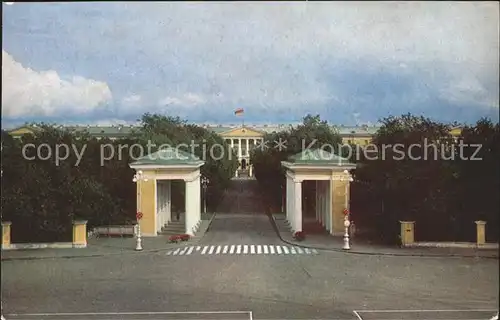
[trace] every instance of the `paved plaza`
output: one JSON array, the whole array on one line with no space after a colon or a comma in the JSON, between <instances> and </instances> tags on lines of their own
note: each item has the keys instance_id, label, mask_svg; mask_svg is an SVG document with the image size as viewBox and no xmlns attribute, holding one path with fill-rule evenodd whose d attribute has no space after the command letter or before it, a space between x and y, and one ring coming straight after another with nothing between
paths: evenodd
<instances>
[{"instance_id":1,"label":"paved plaza","mask_svg":"<svg viewBox=\"0 0 500 320\"><path fill-rule=\"evenodd\" d=\"M354 255L337 252L320 251L316 254L275 255L269 254L251 254L249 246L249 254L212 254L209 258L201 254L175 257L167 254L169 250L146 253L128 253L84 259L57 259L6 261L2 263L2 291L4 314L7 319L86 319L90 320L139 319L366 319L490 319L498 307L498 260L469 258L407 257ZM242 215L240 220L222 215L215 218L207 234L198 245L203 248L223 248L232 237L233 243L246 242L253 237L252 243L270 243L275 247L279 242L269 220L257 215ZM226 228L237 221L242 225L252 224L256 229ZM412 312L403 310L453 310L457 311ZM379 312L388 309L402 312ZM479 310L466 312L458 310Z\"/></svg>"},{"instance_id":2,"label":"paved plaza","mask_svg":"<svg viewBox=\"0 0 500 320\"><path fill-rule=\"evenodd\" d=\"M181 320L222 319L289 319L388 320L455 319L464 320L491 319L498 309L499 290L498 259L487 259L475 257L433 257L377 255L363 255L324 250L307 253L304 248L282 242L268 216L257 213L228 213L216 215L204 237L194 244L166 245L162 251L160 244L148 253L122 249L119 254L70 259L53 258L24 260L7 260L2 262L2 289L3 311L6 319L101 320L158 320L177 319Z\"/></svg>"}]
</instances>

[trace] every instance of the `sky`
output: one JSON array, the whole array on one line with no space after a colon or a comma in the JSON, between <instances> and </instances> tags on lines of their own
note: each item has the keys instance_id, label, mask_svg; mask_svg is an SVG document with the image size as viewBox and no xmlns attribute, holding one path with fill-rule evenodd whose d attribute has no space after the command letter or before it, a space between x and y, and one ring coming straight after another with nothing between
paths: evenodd
<instances>
[{"instance_id":1,"label":"sky","mask_svg":"<svg viewBox=\"0 0 500 320\"><path fill-rule=\"evenodd\" d=\"M349 125L373 124L383 118L408 113L426 116L438 121L472 123L484 116L498 122L499 112L499 2L260 2L141 2L75 2L71 3L3 3L2 86L2 126L12 126L32 121L109 124L134 122L146 112L175 116L194 122L233 123L242 120L234 115L234 109L244 108L244 121L250 123L294 123L308 113L317 114L331 123Z\"/></svg>"}]
</instances>

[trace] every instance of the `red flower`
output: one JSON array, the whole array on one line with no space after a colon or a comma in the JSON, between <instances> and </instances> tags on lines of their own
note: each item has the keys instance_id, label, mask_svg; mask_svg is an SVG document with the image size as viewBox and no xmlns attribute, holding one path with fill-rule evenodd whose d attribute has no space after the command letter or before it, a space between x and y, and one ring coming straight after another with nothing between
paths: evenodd
<instances>
[{"instance_id":1,"label":"red flower","mask_svg":"<svg viewBox=\"0 0 500 320\"><path fill-rule=\"evenodd\" d=\"M295 240L300 241L306 240L305 239L305 233L302 231L297 231L299 232L295 232L293 236Z\"/></svg>"}]
</instances>

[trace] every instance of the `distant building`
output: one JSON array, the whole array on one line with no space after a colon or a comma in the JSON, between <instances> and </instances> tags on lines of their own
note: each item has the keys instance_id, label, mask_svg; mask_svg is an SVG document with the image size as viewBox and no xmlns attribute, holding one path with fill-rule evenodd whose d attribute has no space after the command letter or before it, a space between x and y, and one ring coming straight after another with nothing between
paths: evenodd
<instances>
[{"instance_id":1,"label":"distant building","mask_svg":"<svg viewBox=\"0 0 500 320\"><path fill-rule=\"evenodd\" d=\"M239 167L235 175L244 175L253 176L253 172L252 165L250 161L250 150L261 143L267 133L280 132L291 128L291 124L269 125L227 125L201 124L199 125L218 134L234 149L239 161ZM132 134L136 126L114 125L116 126L60 126L76 133L85 133L98 139L104 138L115 139L124 138ZM353 126L333 125L332 128L341 136L343 144L352 144L364 146L370 144L379 127L375 126ZM31 134L40 129L35 126L26 125L8 131L14 137L18 138L26 134ZM462 127L453 127L450 133L455 137L461 136Z\"/></svg>"}]
</instances>

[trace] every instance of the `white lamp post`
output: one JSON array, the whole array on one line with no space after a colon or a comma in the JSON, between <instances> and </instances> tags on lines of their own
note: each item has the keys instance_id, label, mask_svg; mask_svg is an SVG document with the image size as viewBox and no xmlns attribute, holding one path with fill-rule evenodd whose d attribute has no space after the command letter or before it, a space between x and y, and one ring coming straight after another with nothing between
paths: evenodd
<instances>
[{"instance_id":1,"label":"white lamp post","mask_svg":"<svg viewBox=\"0 0 500 320\"><path fill-rule=\"evenodd\" d=\"M204 213L208 212L207 211L207 204L206 200L207 194L207 188L209 183L210 183L209 179L204 176L203 175L201 181L202 185L204 194Z\"/></svg>"},{"instance_id":2,"label":"white lamp post","mask_svg":"<svg viewBox=\"0 0 500 320\"><path fill-rule=\"evenodd\" d=\"M348 181L348 183L346 183L345 190L345 199L344 220L344 226L345 230L344 235L344 244L343 249L346 250L350 250L349 228L351 224L350 219L349 221L350 216L349 207L348 194L350 182L354 181L353 180L352 176L350 176L348 170L344 170L344 174L346 174L349 176L346 179L345 177L341 178L341 181Z\"/></svg>"},{"instance_id":3,"label":"white lamp post","mask_svg":"<svg viewBox=\"0 0 500 320\"><path fill-rule=\"evenodd\" d=\"M142 174L144 173L140 170L134 175L133 180L133 182L138 184L138 188L139 192L138 197L138 209L139 209L136 216L137 221L136 234L136 246L135 250L137 251L141 251L143 250L142 246L142 242L140 224L140 220L142 217L142 200L141 202L142 195L141 193L142 181L148 181L147 177Z\"/></svg>"}]
</instances>

